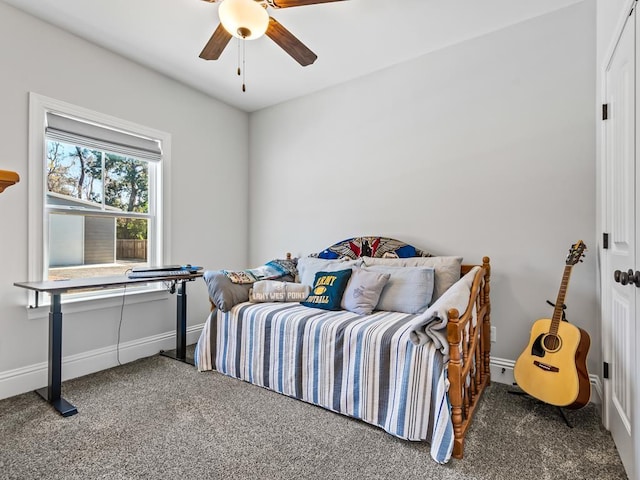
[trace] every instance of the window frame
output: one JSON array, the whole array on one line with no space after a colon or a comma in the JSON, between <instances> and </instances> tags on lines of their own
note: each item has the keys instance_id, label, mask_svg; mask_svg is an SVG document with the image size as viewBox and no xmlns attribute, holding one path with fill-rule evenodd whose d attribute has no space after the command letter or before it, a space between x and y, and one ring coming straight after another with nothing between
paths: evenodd
<instances>
[{"instance_id":1,"label":"window frame","mask_svg":"<svg viewBox=\"0 0 640 480\"><path fill-rule=\"evenodd\" d=\"M28 201L28 281L44 281L45 264L48 260L49 225L49 210L46 204L47 185L45 171L45 163L47 140L45 132L47 112L74 117L78 119L140 136L154 139L160 142L162 153L161 159L155 169L155 187L151 189L151 180L149 194L155 196L154 200L156 207L155 217L148 228L153 229L154 245L150 245L149 263L154 264L171 264L169 227L171 223L170 197L171 193L170 175L171 155L171 134L162 131L38 94L30 91L29 95L28 184L29 188ZM63 302L89 300L116 296L158 291L162 289L162 284L151 283L141 286L94 291L64 296ZM49 298L39 300L38 305L49 306ZM29 305L35 305L34 293L30 292Z\"/></svg>"}]
</instances>

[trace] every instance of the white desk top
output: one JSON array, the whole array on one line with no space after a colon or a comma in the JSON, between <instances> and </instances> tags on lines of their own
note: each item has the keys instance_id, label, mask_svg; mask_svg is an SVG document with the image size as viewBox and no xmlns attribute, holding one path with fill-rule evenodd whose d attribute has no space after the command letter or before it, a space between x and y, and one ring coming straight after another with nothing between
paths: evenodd
<instances>
[{"instance_id":1,"label":"white desk top","mask_svg":"<svg viewBox=\"0 0 640 480\"><path fill-rule=\"evenodd\" d=\"M36 291L48 293L53 295L65 293L69 291L76 290L94 288L112 288L124 285L155 282L162 281L180 281L184 280L191 281L203 276L203 272L187 273L183 275L179 275L137 278L130 278L125 275L96 277L34 282L15 282L14 286Z\"/></svg>"}]
</instances>

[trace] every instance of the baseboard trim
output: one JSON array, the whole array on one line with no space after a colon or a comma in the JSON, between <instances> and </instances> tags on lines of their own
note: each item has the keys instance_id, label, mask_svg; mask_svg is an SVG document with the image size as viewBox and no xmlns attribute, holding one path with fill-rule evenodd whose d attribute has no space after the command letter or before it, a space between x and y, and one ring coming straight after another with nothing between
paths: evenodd
<instances>
[{"instance_id":1,"label":"baseboard trim","mask_svg":"<svg viewBox=\"0 0 640 480\"><path fill-rule=\"evenodd\" d=\"M160 350L169 350L175 348L176 333L172 331L123 343L117 349L115 345L78 354L69 356L63 359L63 381L118 366L118 349L121 363L127 363L142 358L157 354ZM0 399L6 398L34 390L46 386L48 374L48 366L47 362L40 363L0 373ZM513 370L516 361L492 356L490 360L491 379L496 382L511 385L515 384ZM602 382L598 376L593 374L589 376L592 389L591 402L600 405L603 397ZM187 344L196 343L204 324L187 327Z\"/></svg>"},{"instance_id":2,"label":"baseboard trim","mask_svg":"<svg viewBox=\"0 0 640 480\"><path fill-rule=\"evenodd\" d=\"M514 360L506 359L492 356L490 359L491 380L500 383L512 385L516 383L513 374L515 362ZM591 374L589 377L592 389L590 402L598 405L602 405L603 392L601 379L597 375Z\"/></svg>"},{"instance_id":3,"label":"baseboard trim","mask_svg":"<svg viewBox=\"0 0 640 480\"><path fill-rule=\"evenodd\" d=\"M157 354L160 350L168 350L175 349L176 332L172 331L152 336L134 340L116 345L80 353L63 358L62 376L64 381L117 366L119 354L120 363L127 363L142 358ZM11 397L46 386L48 377L48 362L43 362L0 373L0 399ZM187 327L187 344L196 343L204 324Z\"/></svg>"}]
</instances>

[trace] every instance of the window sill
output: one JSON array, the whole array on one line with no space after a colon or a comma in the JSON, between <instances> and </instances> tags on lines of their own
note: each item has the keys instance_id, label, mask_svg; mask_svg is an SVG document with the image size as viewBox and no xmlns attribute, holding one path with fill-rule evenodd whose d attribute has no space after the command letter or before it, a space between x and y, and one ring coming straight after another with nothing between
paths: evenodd
<instances>
[{"instance_id":1,"label":"window sill","mask_svg":"<svg viewBox=\"0 0 640 480\"><path fill-rule=\"evenodd\" d=\"M123 304L123 294L125 306L142 303L166 300L170 297L170 293L166 289L155 287L147 287L133 290L129 288L126 292L123 288L111 289L108 293L102 292L98 295L84 294L82 296L66 295L61 295L62 309L63 313L68 314L86 312L110 308L120 308ZM28 320L36 319L47 318L49 314L50 306L50 299L48 295L42 295L46 299L37 307L26 306Z\"/></svg>"}]
</instances>

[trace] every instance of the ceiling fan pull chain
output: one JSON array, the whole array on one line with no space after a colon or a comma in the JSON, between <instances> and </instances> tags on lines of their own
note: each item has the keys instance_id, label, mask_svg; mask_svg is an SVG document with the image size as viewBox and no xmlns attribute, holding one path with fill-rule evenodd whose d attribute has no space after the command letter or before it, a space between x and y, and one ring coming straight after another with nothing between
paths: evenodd
<instances>
[{"instance_id":1,"label":"ceiling fan pull chain","mask_svg":"<svg viewBox=\"0 0 640 480\"><path fill-rule=\"evenodd\" d=\"M237 39L237 47L238 45L237 54L237 75L240 76L241 74L241 70L240 66L241 62L241 53L240 44L241 40L239 39Z\"/></svg>"},{"instance_id":2,"label":"ceiling fan pull chain","mask_svg":"<svg viewBox=\"0 0 640 480\"><path fill-rule=\"evenodd\" d=\"M246 40L242 39L242 82L243 80L242 87L242 91L245 92L246 90L245 84L246 66L245 62L246 58L246 50L245 52L246 44Z\"/></svg>"}]
</instances>

